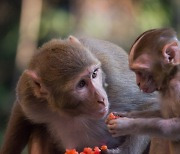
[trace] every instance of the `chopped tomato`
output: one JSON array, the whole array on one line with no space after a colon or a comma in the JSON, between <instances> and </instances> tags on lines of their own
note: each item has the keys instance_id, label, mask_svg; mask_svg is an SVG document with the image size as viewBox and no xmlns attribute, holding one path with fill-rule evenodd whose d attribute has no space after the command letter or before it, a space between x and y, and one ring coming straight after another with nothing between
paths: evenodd
<instances>
[{"instance_id":1,"label":"chopped tomato","mask_svg":"<svg viewBox=\"0 0 180 154\"><path fill-rule=\"evenodd\" d=\"M112 113L111 112L108 116L108 120L116 119L118 117L116 116Z\"/></svg>"},{"instance_id":2,"label":"chopped tomato","mask_svg":"<svg viewBox=\"0 0 180 154\"><path fill-rule=\"evenodd\" d=\"M93 152L92 148L88 147L84 148L83 152L86 154L93 154Z\"/></svg>"},{"instance_id":3,"label":"chopped tomato","mask_svg":"<svg viewBox=\"0 0 180 154\"><path fill-rule=\"evenodd\" d=\"M100 154L101 152L102 151L98 148L100 147L95 147L94 150L94 154Z\"/></svg>"},{"instance_id":4,"label":"chopped tomato","mask_svg":"<svg viewBox=\"0 0 180 154\"><path fill-rule=\"evenodd\" d=\"M101 148L101 150L107 150L107 146L106 145L102 145Z\"/></svg>"},{"instance_id":5,"label":"chopped tomato","mask_svg":"<svg viewBox=\"0 0 180 154\"><path fill-rule=\"evenodd\" d=\"M101 150L107 150L107 146L106 145L102 145L104 146L101 146L101 148L97 147L93 147L95 148L93 149L89 147L85 147L83 151L83 152L78 153L76 150L77 149L66 149L66 150L65 154L101 154Z\"/></svg>"}]
</instances>

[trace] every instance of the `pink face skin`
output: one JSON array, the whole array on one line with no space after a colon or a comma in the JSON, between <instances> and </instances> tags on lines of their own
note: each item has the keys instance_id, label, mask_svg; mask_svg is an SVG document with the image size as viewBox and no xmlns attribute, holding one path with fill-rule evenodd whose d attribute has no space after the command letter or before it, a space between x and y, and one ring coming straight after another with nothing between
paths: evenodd
<instances>
[{"instance_id":1,"label":"pink face skin","mask_svg":"<svg viewBox=\"0 0 180 154\"><path fill-rule=\"evenodd\" d=\"M75 82L75 86L73 92L83 103L88 109L91 113L89 113L94 115L91 115L98 118L99 116L100 118L105 116L106 115L107 115L109 108L109 104L107 95L105 90L103 86L102 75L102 71L100 67L100 65L92 65L92 66L87 68L84 72L79 75Z\"/></svg>"},{"instance_id":2,"label":"pink face skin","mask_svg":"<svg viewBox=\"0 0 180 154\"><path fill-rule=\"evenodd\" d=\"M150 73L146 72L145 73L145 69L144 71L135 71L136 77L136 82L140 89L141 90L146 93L151 93L157 90L158 90L158 89L154 80L152 76L148 74Z\"/></svg>"},{"instance_id":3,"label":"pink face skin","mask_svg":"<svg viewBox=\"0 0 180 154\"><path fill-rule=\"evenodd\" d=\"M152 67L152 63L150 59L151 59L149 55L148 54L144 54L140 56L135 60L133 61L134 60L130 59L129 64L131 70L135 72L136 76L136 82L140 89L141 90L146 93L151 93L159 89L157 86L157 85L152 75L152 71L149 69Z\"/></svg>"}]
</instances>

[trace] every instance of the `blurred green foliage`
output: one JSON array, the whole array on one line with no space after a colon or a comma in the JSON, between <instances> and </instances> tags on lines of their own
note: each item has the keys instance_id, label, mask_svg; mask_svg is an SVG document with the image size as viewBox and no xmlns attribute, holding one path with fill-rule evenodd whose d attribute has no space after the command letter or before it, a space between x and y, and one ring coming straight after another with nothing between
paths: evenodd
<instances>
[{"instance_id":1,"label":"blurred green foliage","mask_svg":"<svg viewBox=\"0 0 180 154\"><path fill-rule=\"evenodd\" d=\"M73 15L69 12L65 11L67 10L63 10L56 8L49 8L45 10L47 11L43 11L42 16L40 30L39 39L42 40L45 38L48 39L55 37L59 37L61 36L62 38L73 32L74 26L74 19Z\"/></svg>"},{"instance_id":2,"label":"blurred green foliage","mask_svg":"<svg viewBox=\"0 0 180 154\"><path fill-rule=\"evenodd\" d=\"M164 26L171 25L171 17L172 15L170 10L172 10L169 8L167 9L165 4L160 0L144 0L141 7L141 11L140 15L137 19L140 24L142 30L144 31L150 28L155 27L160 27Z\"/></svg>"}]
</instances>

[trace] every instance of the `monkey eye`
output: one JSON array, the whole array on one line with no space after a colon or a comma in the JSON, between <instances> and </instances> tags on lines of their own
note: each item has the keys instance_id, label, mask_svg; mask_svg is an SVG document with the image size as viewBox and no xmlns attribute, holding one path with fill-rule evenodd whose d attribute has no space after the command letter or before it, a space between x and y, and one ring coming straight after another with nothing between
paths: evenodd
<instances>
[{"instance_id":1,"label":"monkey eye","mask_svg":"<svg viewBox=\"0 0 180 154\"><path fill-rule=\"evenodd\" d=\"M96 78L97 76L98 67L97 70L96 68L92 74L92 78Z\"/></svg>"},{"instance_id":2,"label":"monkey eye","mask_svg":"<svg viewBox=\"0 0 180 154\"><path fill-rule=\"evenodd\" d=\"M143 75L145 74L140 71L137 71L136 74L141 77L145 76Z\"/></svg>"},{"instance_id":3,"label":"monkey eye","mask_svg":"<svg viewBox=\"0 0 180 154\"><path fill-rule=\"evenodd\" d=\"M139 71L136 71L136 74L140 76L143 74Z\"/></svg>"},{"instance_id":4,"label":"monkey eye","mask_svg":"<svg viewBox=\"0 0 180 154\"><path fill-rule=\"evenodd\" d=\"M82 88L86 86L86 84L85 80L80 80L77 86L78 88Z\"/></svg>"}]
</instances>

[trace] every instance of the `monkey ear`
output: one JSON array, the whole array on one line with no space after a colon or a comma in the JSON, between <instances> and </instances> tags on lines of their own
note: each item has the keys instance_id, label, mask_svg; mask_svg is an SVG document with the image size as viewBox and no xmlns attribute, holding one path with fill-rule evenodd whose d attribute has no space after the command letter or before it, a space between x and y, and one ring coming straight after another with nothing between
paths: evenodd
<instances>
[{"instance_id":1,"label":"monkey ear","mask_svg":"<svg viewBox=\"0 0 180 154\"><path fill-rule=\"evenodd\" d=\"M170 63L168 64L173 64L173 65L177 63L178 63L179 59L177 56L180 54L178 54L179 50L180 50L177 42L173 42L166 44L162 50L162 53L166 64Z\"/></svg>"},{"instance_id":2,"label":"monkey ear","mask_svg":"<svg viewBox=\"0 0 180 154\"><path fill-rule=\"evenodd\" d=\"M40 77L39 77L35 71L29 70L25 70L25 74L30 78L32 82L31 81L33 89L33 90L36 97L41 98L47 98L49 92L48 91L42 82Z\"/></svg>"},{"instance_id":3,"label":"monkey ear","mask_svg":"<svg viewBox=\"0 0 180 154\"><path fill-rule=\"evenodd\" d=\"M76 43L81 44L79 40L75 37L71 35L68 37L68 40L74 43Z\"/></svg>"}]
</instances>

